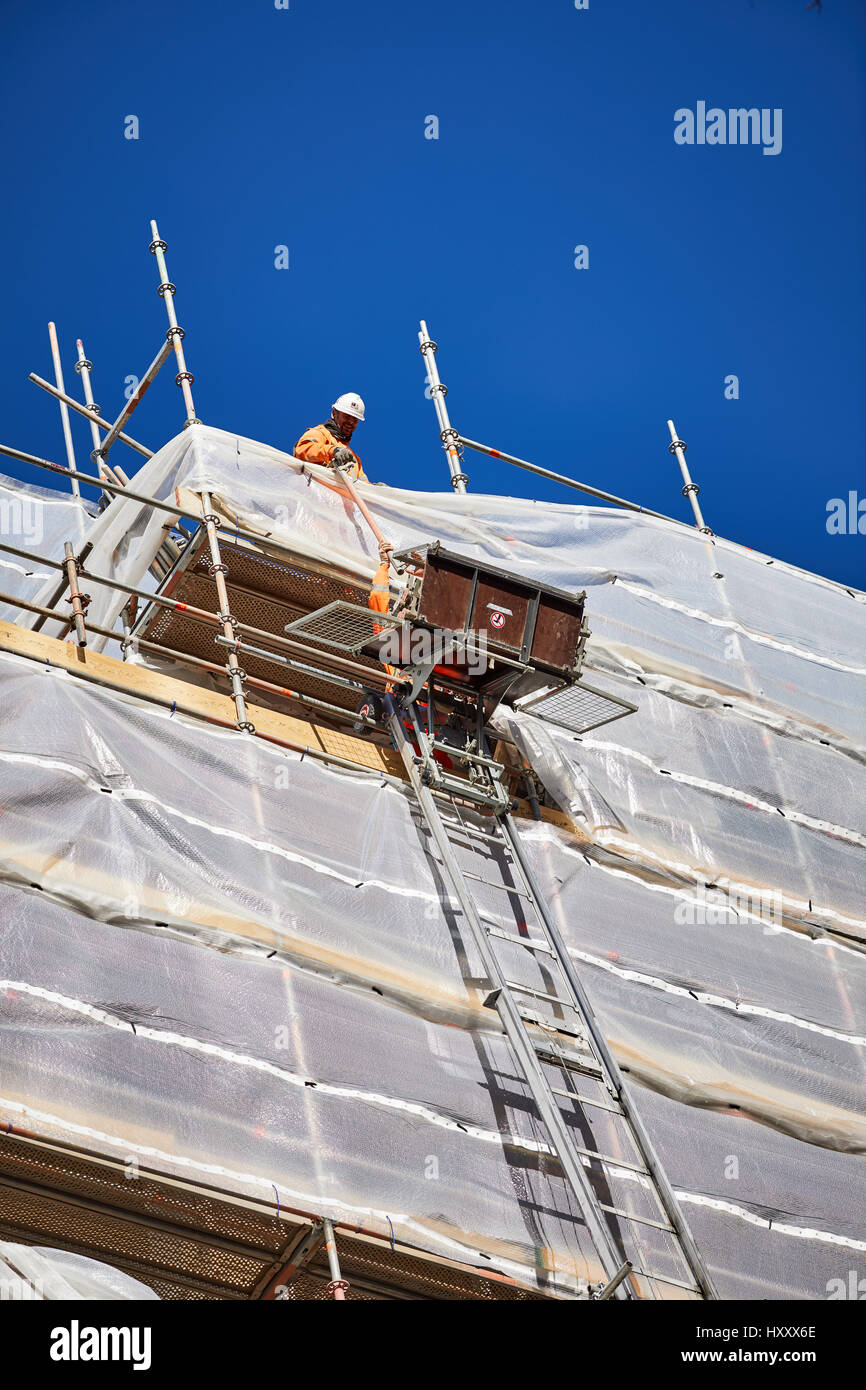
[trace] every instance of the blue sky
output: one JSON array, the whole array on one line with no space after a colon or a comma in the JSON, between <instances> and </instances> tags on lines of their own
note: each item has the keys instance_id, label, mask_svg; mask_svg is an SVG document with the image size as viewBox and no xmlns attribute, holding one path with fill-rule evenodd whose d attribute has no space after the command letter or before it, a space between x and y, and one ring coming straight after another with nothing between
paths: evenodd
<instances>
[{"instance_id":1,"label":"blue sky","mask_svg":"<svg viewBox=\"0 0 866 1390\"><path fill-rule=\"evenodd\" d=\"M580 12L571 0L351 4L346 0L242 0L91 4L0 0L0 43L5 329L0 338L0 441L63 462L57 406L25 380L30 369L51 376L46 322L57 321L68 388L81 391L72 366L79 335L95 365L94 393L109 418L120 408L126 375L143 373L166 330L148 224L155 216L164 238L201 419L287 449L342 390L360 391L369 412L355 439L370 476L401 486L447 488L447 473L417 345L418 318L428 319L453 420L463 434L687 520L665 422L672 415L683 438L708 522L718 533L852 585L866 586L866 536L827 533L829 499L865 496L864 321L866 10L861 1L750 0L593 0ZM760 146L676 145L673 113L698 105L782 109L782 152L765 156ZM476 454L466 454L472 490L573 501L577 495ZM166 370L134 418L133 434L154 449L182 427L181 399ZM79 459L89 456L89 428L73 422ZM589 268L574 269L574 246L589 247ZM276 246L289 246L289 270L274 268ZM737 375L740 399L725 400L725 377ZM127 116L138 117L139 139L123 138ZM424 138L427 116L438 117L439 139Z\"/></svg>"}]
</instances>

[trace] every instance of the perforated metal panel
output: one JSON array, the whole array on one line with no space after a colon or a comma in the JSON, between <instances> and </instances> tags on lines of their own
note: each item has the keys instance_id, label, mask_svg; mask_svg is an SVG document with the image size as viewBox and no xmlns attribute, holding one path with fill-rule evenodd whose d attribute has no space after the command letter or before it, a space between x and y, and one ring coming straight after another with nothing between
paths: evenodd
<instances>
[{"instance_id":1,"label":"perforated metal panel","mask_svg":"<svg viewBox=\"0 0 866 1390\"><path fill-rule=\"evenodd\" d=\"M443 1263L420 1261L401 1251L384 1249L342 1236L339 1241L341 1271L350 1284L352 1279L390 1282L404 1294L424 1299L460 1299L466 1297L466 1275ZM472 1281L472 1298L487 1301L517 1301L546 1299L543 1295L479 1273Z\"/></svg>"},{"instance_id":2,"label":"perforated metal panel","mask_svg":"<svg viewBox=\"0 0 866 1390\"><path fill-rule=\"evenodd\" d=\"M328 1301L332 1298L328 1288L330 1281L330 1272L326 1269L310 1269L302 1272L285 1286L285 1290L279 1297L290 1301ZM400 1297L395 1292L379 1291L349 1281L349 1287L345 1292L346 1301L389 1301Z\"/></svg>"},{"instance_id":3,"label":"perforated metal panel","mask_svg":"<svg viewBox=\"0 0 866 1390\"><path fill-rule=\"evenodd\" d=\"M635 712L636 706L581 682L540 696L533 696L517 702L517 707L578 735Z\"/></svg>"},{"instance_id":4,"label":"perforated metal panel","mask_svg":"<svg viewBox=\"0 0 866 1390\"><path fill-rule=\"evenodd\" d=\"M116 1159L104 1162L67 1147L0 1133L0 1239L73 1251L113 1265L152 1287L163 1299L259 1299L281 1271L301 1237L311 1228L309 1220L280 1217L263 1204L250 1204L149 1173L132 1177ZM477 1277L472 1271L337 1231L337 1245L345 1278L351 1283L347 1299L541 1298L546 1296ZM296 1300L328 1300L329 1268L322 1250L283 1284L280 1297Z\"/></svg>"},{"instance_id":5,"label":"perforated metal panel","mask_svg":"<svg viewBox=\"0 0 866 1390\"><path fill-rule=\"evenodd\" d=\"M233 544L221 536L220 550L223 563L227 564L232 585L245 588L258 594L266 594L306 611L334 601L366 602L365 586L341 578L333 574L322 574L315 568L256 551L239 544ZM205 537L194 548L187 572L207 576L211 561Z\"/></svg>"},{"instance_id":6,"label":"perforated metal panel","mask_svg":"<svg viewBox=\"0 0 866 1390\"><path fill-rule=\"evenodd\" d=\"M221 560L227 565L226 581L231 613L241 622L282 638L287 626L312 611L334 603L356 605L366 613L367 592L363 586L235 545L220 539ZM227 650L214 641L219 630L174 609L152 607L136 629L137 635L174 650L225 667ZM356 693L242 651L240 662L249 675L292 691L297 703L302 706L304 695L353 711L359 702ZM201 538L197 538L169 578L163 592L178 602L213 613L220 611L216 586L209 573L211 553ZM251 703L279 704L279 695L264 696L252 689ZM378 662L361 656L358 663L382 672ZM228 690L227 680L215 673L214 680ZM267 639L250 639L254 645L267 646Z\"/></svg>"}]
</instances>

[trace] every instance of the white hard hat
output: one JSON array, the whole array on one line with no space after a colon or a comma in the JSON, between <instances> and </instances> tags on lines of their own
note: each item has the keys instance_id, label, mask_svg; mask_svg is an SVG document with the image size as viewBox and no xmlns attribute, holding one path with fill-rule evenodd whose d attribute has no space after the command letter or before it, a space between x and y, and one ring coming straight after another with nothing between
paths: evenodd
<instances>
[{"instance_id":1,"label":"white hard hat","mask_svg":"<svg viewBox=\"0 0 866 1390\"><path fill-rule=\"evenodd\" d=\"M359 395L352 393L347 393L342 395L333 403L332 410L336 410L351 416L360 421L365 421L365 408L363 400Z\"/></svg>"}]
</instances>

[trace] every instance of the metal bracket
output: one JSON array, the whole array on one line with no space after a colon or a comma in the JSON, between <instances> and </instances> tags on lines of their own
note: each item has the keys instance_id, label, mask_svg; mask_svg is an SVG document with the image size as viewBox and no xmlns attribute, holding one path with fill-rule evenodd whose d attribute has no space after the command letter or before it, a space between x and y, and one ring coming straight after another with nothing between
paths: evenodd
<instances>
[{"instance_id":1,"label":"metal bracket","mask_svg":"<svg viewBox=\"0 0 866 1390\"><path fill-rule=\"evenodd\" d=\"M412 680L412 687L401 703L406 707L413 703L427 682L439 658L435 654L433 659L408 668L407 674Z\"/></svg>"}]
</instances>

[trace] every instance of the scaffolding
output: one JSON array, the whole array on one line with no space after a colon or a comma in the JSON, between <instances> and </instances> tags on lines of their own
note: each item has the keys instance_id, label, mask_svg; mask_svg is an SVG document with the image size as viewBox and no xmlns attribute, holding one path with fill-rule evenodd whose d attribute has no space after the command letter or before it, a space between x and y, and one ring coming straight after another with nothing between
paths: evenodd
<instances>
[{"instance_id":1,"label":"scaffolding","mask_svg":"<svg viewBox=\"0 0 866 1390\"><path fill-rule=\"evenodd\" d=\"M67 466L0 444L0 454L67 480L78 499L83 485L95 488L106 511L124 500L163 520L146 587L93 568L91 541L65 537L61 558L2 541L0 554L43 565L58 579L48 602L0 591L0 602L33 618L29 628L0 623L0 649L64 669L78 679L345 771L364 772L412 787L485 967L488 1009L497 1013L551 1142L544 1151L559 1164L598 1259L597 1276L578 1286L582 1298L715 1297L712 1280L588 1002L564 941L522 849L514 812L556 824L551 801L540 807L538 782L508 733L490 723L498 708L535 718L578 738L636 712L635 703L583 680L586 594L557 590L446 550L436 541L399 551L363 494L342 469L329 482L360 517L394 580L391 613L370 612L365 579L230 518L210 487L176 491L171 501L142 492L109 454L118 441L149 460L155 453L125 433L131 417L172 352L184 408L183 430L199 425L163 242L153 221L151 243L169 324L164 342L113 421L104 420L91 390L93 365L76 339L84 404L66 392L56 329L49 325L55 385L32 373L31 379L59 402ZM140 1259L120 1263L171 1296L262 1297L532 1297L541 1295L453 1262L438 1276L429 1253L348 1227L319 1212L296 1210L288 1233L269 1212L247 1213L259 1264L245 1285L150 1268ZM688 524L464 437L452 425L435 359L437 349L422 319L418 336L454 494L465 496L470 482L462 463L466 447L617 507L680 528ZM472 854L484 842L495 847L503 882L477 881L533 904L535 934L502 932L472 897ZM513 982L495 956L500 941L554 961L564 978L553 992ZM94 1152L62 1151L51 1149L62 1207L78 1203L89 1165L110 1162ZM153 1209L136 1216L125 1210L117 1188L112 1213L83 1200L95 1223L80 1244L69 1226L52 1227L63 1248L100 1249L99 1220L153 1223ZM45 1137L10 1127L0 1162L26 1165ZM679 463L697 531L713 545L672 421L670 450ZM94 473L77 467L68 411L89 421ZM90 618L91 586L124 597L114 626ZM625 1122L611 1154L596 1136L595 1114ZM624 1207L604 1194L612 1173L631 1178L633 1199ZM651 1251L629 1233L639 1224L653 1229L663 1246ZM562 1115L563 1102L572 1108L585 1143L576 1146ZM7 1229L36 1239L19 1204ZM488 660L478 680L471 665L480 633ZM153 1198L170 1190L167 1174L152 1172ZM21 1189L54 1200L31 1174ZM198 1192L217 1212L229 1194ZM469 864L457 862L455 843L471 847ZM91 647L116 644L121 662ZM423 654L409 649L419 632L428 642ZM168 663L170 674L147 668L150 661ZM201 680L209 681L222 698L203 693Z\"/></svg>"}]
</instances>

